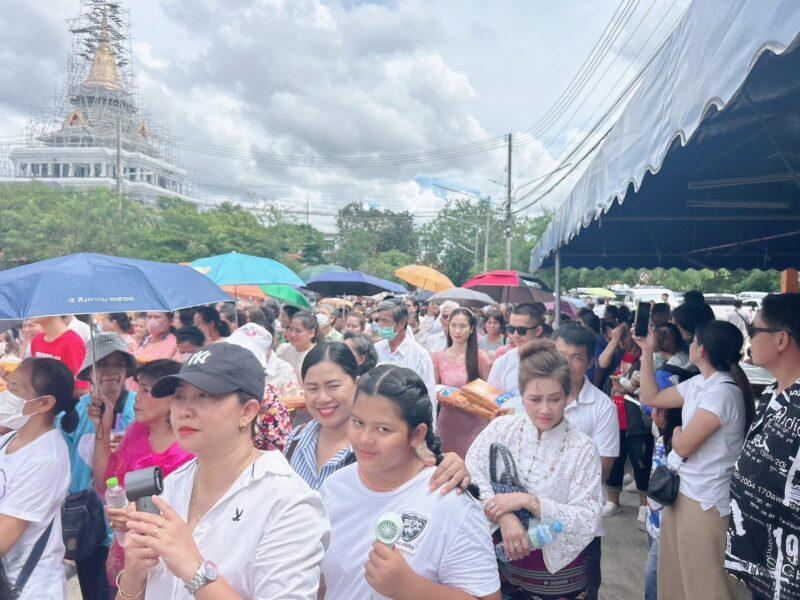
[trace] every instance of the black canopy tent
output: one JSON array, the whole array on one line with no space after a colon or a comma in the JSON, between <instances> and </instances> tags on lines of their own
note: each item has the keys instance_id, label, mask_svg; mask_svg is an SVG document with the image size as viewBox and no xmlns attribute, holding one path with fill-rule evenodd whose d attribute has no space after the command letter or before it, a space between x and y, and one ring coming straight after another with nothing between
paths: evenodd
<instances>
[{"instance_id":1,"label":"black canopy tent","mask_svg":"<svg viewBox=\"0 0 800 600\"><path fill-rule=\"evenodd\" d=\"M712 105L685 147L675 137L657 174L648 170L636 192L630 183L622 203L616 201L573 238L560 244L560 266L595 268L599 267L747 269L784 269L800 265L800 50L796 43L781 55L764 52L737 93L721 112ZM531 270L553 265L557 247L538 247L533 252Z\"/></svg>"}]
</instances>

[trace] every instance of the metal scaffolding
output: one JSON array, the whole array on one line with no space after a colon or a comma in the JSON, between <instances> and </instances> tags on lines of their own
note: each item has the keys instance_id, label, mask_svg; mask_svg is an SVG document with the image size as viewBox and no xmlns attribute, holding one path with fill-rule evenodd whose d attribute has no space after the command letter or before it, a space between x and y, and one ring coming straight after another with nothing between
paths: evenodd
<instances>
[{"instance_id":1,"label":"metal scaffolding","mask_svg":"<svg viewBox=\"0 0 800 600\"><path fill-rule=\"evenodd\" d=\"M30 120L20 142L0 147L0 177L7 175L15 147L46 152L55 148L100 148L110 161L116 156L118 144L123 153L133 152L155 159L164 165L168 175L156 172L153 166L152 178L157 183L165 178L180 179L180 191L185 193L185 172L178 165L177 146L168 137L164 128L152 120L148 112L143 109L136 74L132 64L130 15L120 2L109 0L81 0L80 16L68 21L71 42L65 81L55 94L50 107Z\"/></svg>"}]
</instances>

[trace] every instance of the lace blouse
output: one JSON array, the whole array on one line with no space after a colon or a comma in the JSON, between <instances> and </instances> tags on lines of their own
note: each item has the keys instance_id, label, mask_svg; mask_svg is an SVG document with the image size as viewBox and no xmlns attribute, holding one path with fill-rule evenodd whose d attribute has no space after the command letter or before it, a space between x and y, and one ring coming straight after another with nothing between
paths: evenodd
<instances>
[{"instance_id":1,"label":"lace blouse","mask_svg":"<svg viewBox=\"0 0 800 600\"><path fill-rule=\"evenodd\" d=\"M518 480L531 493L539 498L542 521L549 522L557 520L563 524L563 533L543 549L544 562L550 572L555 573L573 561L594 538L601 515L602 498L601 465L597 448L591 439L565 420L553 429L543 432L541 440L537 439L537 429L525 413L496 418L477 437L466 455L466 464L474 483L479 486L482 501L495 496L490 483L490 447L492 443L500 443L507 447L516 462Z\"/></svg>"}]
</instances>

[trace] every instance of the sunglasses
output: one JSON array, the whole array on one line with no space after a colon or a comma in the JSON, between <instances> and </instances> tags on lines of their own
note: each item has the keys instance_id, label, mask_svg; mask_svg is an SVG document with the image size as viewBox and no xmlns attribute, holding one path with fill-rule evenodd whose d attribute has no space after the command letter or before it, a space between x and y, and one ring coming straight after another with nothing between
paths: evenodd
<instances>
[{"instance_id":1,"label":"sunglasses","mask_svg":"<svg viewBox=\"0 0 800 600\"><path fill-rule=\"evenodd\" d=\"M506 332L510 334L517 334L521 336L525 336L528 332L536 329L540 325L536 325L531 327L517 327L508 325L506 328Z\"/></svg>"},{"instance_id":2,"label":"sunglasses","mask_svg":"<svg viewBox=\"0 0 800 600\"><path fill-rule=\"evenodd\" d=\"M777 333L782 332L787 330L781 328L759 327L751 324L747 324L746 327L748 335L751 339L758 333L762 332L765 333Z\"/></svg>"}]
</instances>

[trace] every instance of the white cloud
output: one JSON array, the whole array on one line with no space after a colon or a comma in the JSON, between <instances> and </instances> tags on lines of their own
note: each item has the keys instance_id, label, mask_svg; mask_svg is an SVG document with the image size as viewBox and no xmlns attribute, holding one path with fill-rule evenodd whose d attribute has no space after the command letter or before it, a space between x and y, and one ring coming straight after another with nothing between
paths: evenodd
<instances>
[{"instance_id":1,"label":"white cloud","mask_svg":"<svg viewBox=\"0 0 800 600\"><path fill-rule=\"evenodd\" d=\"M558 96L596 40L615 6L588 0L541 4L504 0L489 3L472 0L408 0L387 3L356 0L128 0L134 28L134 60L145 105L174 135L239 151L310 156L369 156L416 153L474 142L530 127ZM219 186L206 192L233 194L232 186L295 207L309 205L314 212L331 212L351 200L373 200L388 208L407 208L423 215L443 205L443 199L428 188L433 179L499 198L506 193L489 179L504 179L505 150L501 147L489 152L414 164L331 169L278 166L249 158L241 160L181 151L182 161L200 181ZM78 0L33 0L25 2L0 1L0 136L16 132L35 106L45 106L54 87L63 82L68 40L63 19L76 16ZM583 112L557 137L560 125L538 140L516 133L513 174L516 186L552 171L564 146L582 134ZM330 226L334 220L320 216L316 223ZM555 192L546 202L559 202L562 196Z\"/></svg>"},{"instance_id":2,"label":"white cloud","mask_svg":"<svg viewBox=\"0 0 800 600\"><path fill-rule=\"evenodd\" d=\"M138 42L133 44L136 59L142 63L146 68L157 71L164 70L168 65L168 61L156 57L153 53L153 48L149 43L143 42Z\"/></svg>"}]
</instances>

